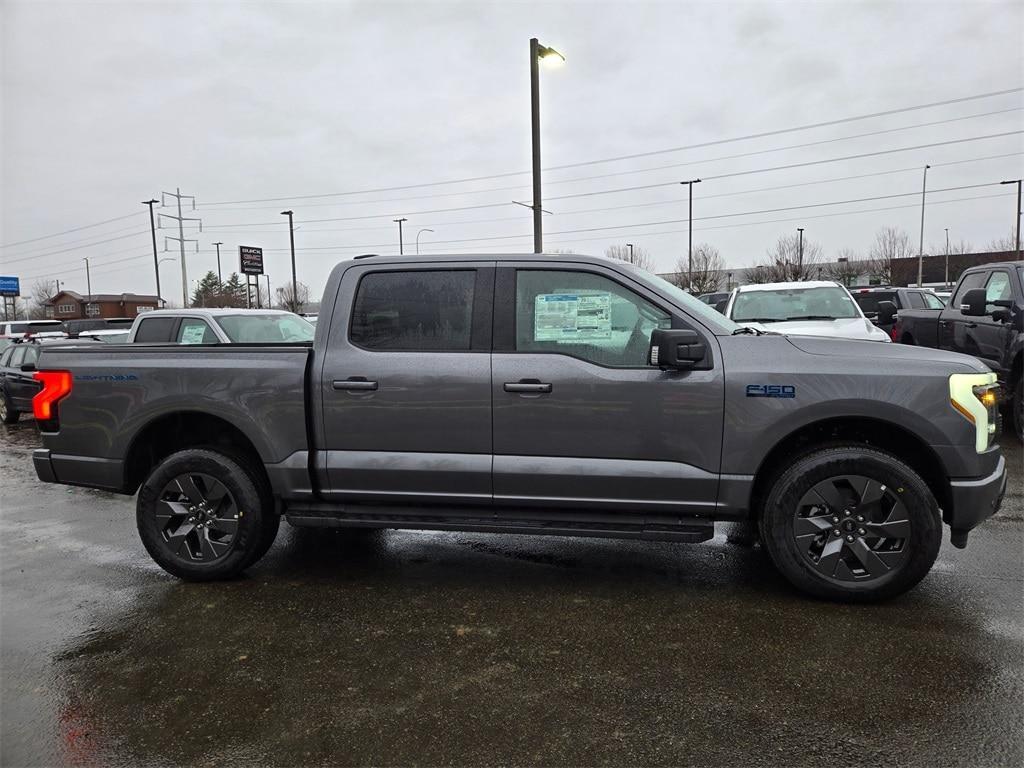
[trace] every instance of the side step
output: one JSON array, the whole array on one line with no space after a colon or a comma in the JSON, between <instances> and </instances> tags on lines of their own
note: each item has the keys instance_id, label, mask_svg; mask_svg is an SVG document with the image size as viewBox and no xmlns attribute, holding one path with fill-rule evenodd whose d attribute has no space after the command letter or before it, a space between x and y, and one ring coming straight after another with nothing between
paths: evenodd
<instances>
[{"instance_id":1,"label":"side step","mask_svg":"<svg viewBox=\"0 0 1024 768\"><path fill-rule=\"evenodd\" d=\"M307 528L349 528L353 527L546 535L601 537L696 543L707 541L715 535L712 520L679 517L666 521L667 516L659 516L657 522L645 520L638 514L636 523L610 522L606 513L591 520L564 509L560 518L557 512L532 510L536 516L526 516L526 510L517 510L512 514L497 519L489 509L446 509L444 515L437 509L408 511L370 506L339 506L296 504L287 506L283 516L291 526ZM620 516L628 519L629 512Z\"/></svg>"}]
</instances>

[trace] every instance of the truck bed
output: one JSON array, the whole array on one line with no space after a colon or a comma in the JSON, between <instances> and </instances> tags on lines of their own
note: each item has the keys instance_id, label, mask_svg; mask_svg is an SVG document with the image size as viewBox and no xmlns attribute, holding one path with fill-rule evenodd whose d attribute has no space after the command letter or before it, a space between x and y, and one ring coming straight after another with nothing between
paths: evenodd
<instances>
[{"instance_id":1,"label":"truck bed","mask_svg":"<svg viewBox=\"0 0 1024 768\"><path fill-rule=\"evenodd\" d=\"M66 370L72 374L72 392L58 403L57 414L60 424L60 454L50 455L49 462L56 481L132 493L138 484L131 474L132 449L144 440L159 445L162 426L187 419L194 429L215 438L218 431L236 429L248 438L273 477L272 468L299 464L305 473L307 445L305 387L310 345L147 345L133 344L51 348L43 350L37 367L41 370ZM47 424L40 425L47 448Z\"/></svg>"}]
</instances>

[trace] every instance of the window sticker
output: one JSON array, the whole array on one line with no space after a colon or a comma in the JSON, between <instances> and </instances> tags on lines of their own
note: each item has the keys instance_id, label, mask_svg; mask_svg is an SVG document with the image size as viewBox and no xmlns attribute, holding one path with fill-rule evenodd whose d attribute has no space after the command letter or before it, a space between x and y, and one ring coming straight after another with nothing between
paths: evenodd
<instances>
[{"instance_id":1,"label":"window sticker","mask_svg":"<svg viewBox=\"0 0 1024 768\"><path fill-rule=\"evenodd\" d=\"M606 292L584 294L570 293L540 294L535 297L534 341L559 341L576 342L593 339L607 339L611 337L611 294Z\"/></svg>"},{"instance_id":2,"label":"window sticker","mask_svg":"<svg viewBox=\"0 0 1024 768\"><path fill-rule=\"evenodd\" d=\"M181 343L186 344L202 344L206 329L205 325L191 325L185 326L182 330L182 338Z\"/></svg>"}]
</instances>

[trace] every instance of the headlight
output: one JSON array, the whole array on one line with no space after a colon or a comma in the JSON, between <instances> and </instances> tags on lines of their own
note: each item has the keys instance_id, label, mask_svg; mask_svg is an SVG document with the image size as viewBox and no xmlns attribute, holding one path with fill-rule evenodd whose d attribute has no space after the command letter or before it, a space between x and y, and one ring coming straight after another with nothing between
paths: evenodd
<instances>
[{"instance_id":1,"label":"headlight","mask_svg":"<svg viewBox=\"0 0 1024 768\"><path fill-rule=\"evenodd\" d=\"M996 373L982 374L952 374L949 380L951 406L975 426L976 444L976 451L980 453L988 449L996 432L998 398L998 388Z\"/></svg>"}]
</instances>

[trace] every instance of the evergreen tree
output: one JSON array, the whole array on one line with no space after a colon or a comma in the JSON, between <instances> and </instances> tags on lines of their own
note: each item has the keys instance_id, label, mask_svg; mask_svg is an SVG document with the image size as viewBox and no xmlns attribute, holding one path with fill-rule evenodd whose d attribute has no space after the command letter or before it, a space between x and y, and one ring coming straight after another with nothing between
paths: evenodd
<instances>
[{"instance_id":1,"label":"evergreen tree","mask_svg":"<svg viewBox=\"0 0 1024 768\"><path fill-rule=\"evenodd\" d=\"M246 298L246 287L244 282L240 278L237 272L232 272L228 280L222 285L221 305L228 307L245 307L247 303Z\"/></svg>"},{"instance_id":2,"label":"evergreen tree","mask_svg":"<svg viewBox=\"0 0 1024 768\"><path fill-rule=\"evenodd\" d=\"M221 291L221 286L216 275L213 271L209 271L198 283L191 301L192 307L206 307L218 305Z\"/></svg>"}]
</instances>

